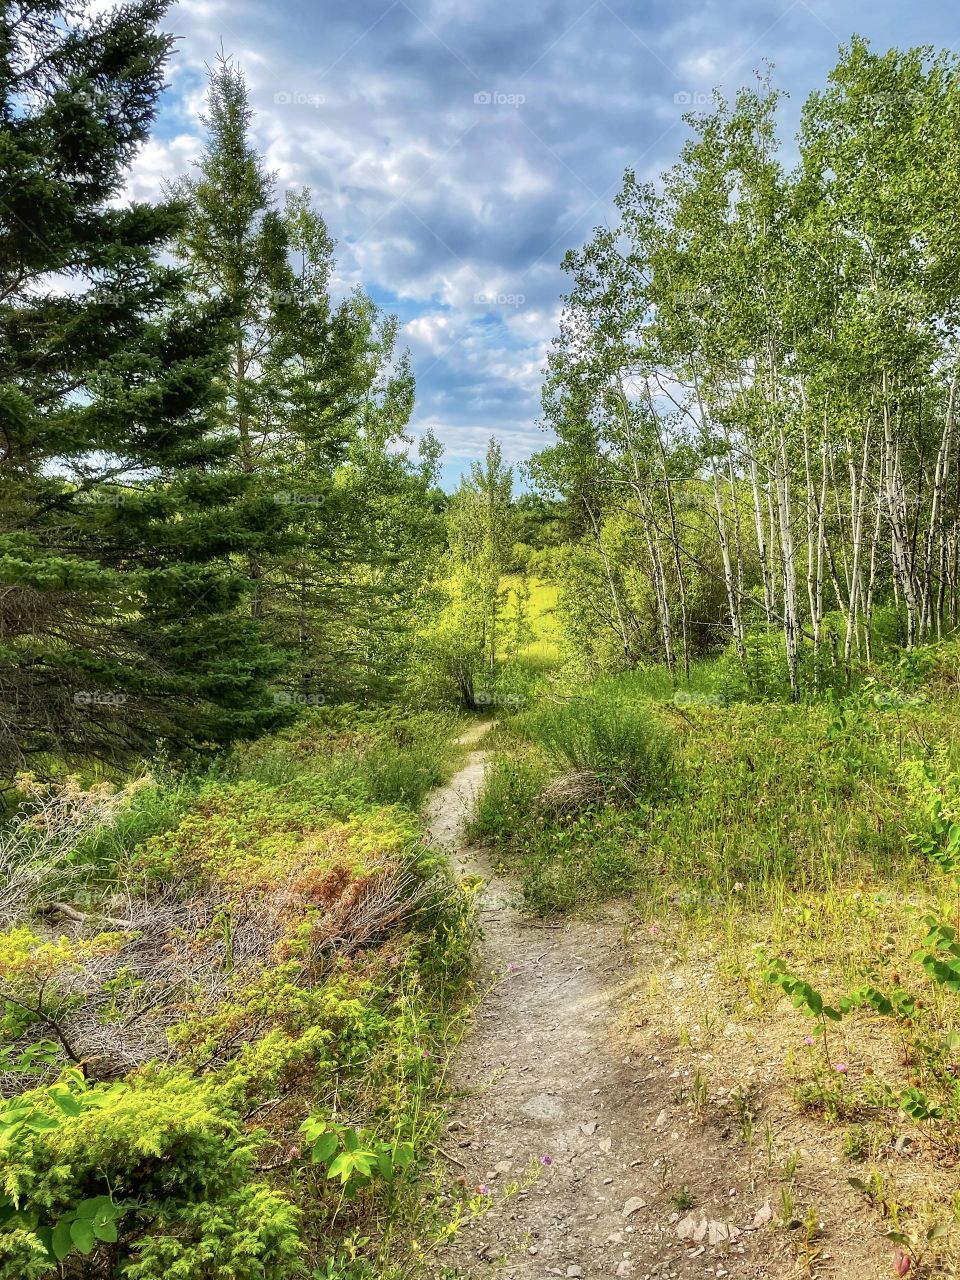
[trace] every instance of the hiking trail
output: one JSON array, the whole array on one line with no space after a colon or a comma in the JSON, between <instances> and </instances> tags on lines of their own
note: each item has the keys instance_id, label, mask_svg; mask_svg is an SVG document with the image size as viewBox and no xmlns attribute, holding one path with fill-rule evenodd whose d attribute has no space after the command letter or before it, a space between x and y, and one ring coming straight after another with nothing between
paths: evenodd
<instances>
[{"instance_id":1,"label":"hiking trail","mask_svg":"<svg viewBox=\"0 0 960 1280\"><path fill-rule=\"evenodd\" d=\"M459 874L482 876L480 973L495 982L454 1062L453 1083L458 1095L444 1143L468 1187L489 1189L493 1208L467 1228L437 1261L439 1274L536 1280L554 1276L642 1280L700 1276L777 1277L797 1274L796 1266L766 1234L762 1244L753 1220L768 1210L734 1166L724 1132L692 1120L675 1104L681 1072L668 1045L638 1020L625 1022L625 1009L636 1009L639 973L624 942L624 918L611 911L598 920L568 920L559 925L525 918L515 904L513 886L495 873L482 849L467 846L465 832L483 780L487 754L479 744L488 726L480 723L458 741L471 749L456 775L428 799L425 817L432 840L447 849ZM677 1207L670 1194L686 1184L696 1189L695 1208ZM537 1176L517 1193L504 1198L504 1188L535 1168ZM701 1238L680 1238L686 1229Z\"/></svg>"}]
</instances>

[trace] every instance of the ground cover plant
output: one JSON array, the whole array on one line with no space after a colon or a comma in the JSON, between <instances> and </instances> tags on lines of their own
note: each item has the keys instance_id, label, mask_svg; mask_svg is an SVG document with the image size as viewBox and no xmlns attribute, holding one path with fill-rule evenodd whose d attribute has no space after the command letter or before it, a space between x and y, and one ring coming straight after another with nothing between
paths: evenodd
<instances>
[{"instance_id":1,"label":"ground cover plant","mask_svg":"<svg viewBox=\"0 0 960 1280\"><path fill-rule=\"evenodd\" d=\"M0 1275L241 1277L387 1274L405 1219L401 1204L430 1162L439 1087L450 1046L456 1042L472 934L470 893L454 887L443 860L425 844L417 813L424 794L450 766L450 719L322 712L229 758L219 773L179 789L174 822L145 836L131 811L163 809L150 778L125 788L22 781L23 809L6 834L5 857L30 889L10 898L0 945L3 1195L0 1211Z\"/></svg>"},{"instance_id":2,"label":"ground cover plant","mask_svg":"<svg viewBox=\"0 0 960 1280\"><path fill-rule=\"evenodd\" d=\"M754 1072L747 1138L802 1122L792 1140L813 1142L818 1129L846 1164L846 1179L873 1211L905 1274L948 1275L956 1259L960 1139L960 967L958 878L960 727L954 644L930 647L907 666L874 669L853 693L804 701L732 701L723 661L701 667L690 687L673 692L657 673L610 677L513 718L498 729L498 752L478 808L474 832L519 879L527 912L554 916L565 911L603 912L614 901L626 912L625 944L644 952L651 977L646 1009L700 1080L701 1111L721 1106L716 1089ZM639 757L658 762L631 794L621 780ZM804 1217L781 1209L788 1235ZM722 1034L730 1025L744 1028L732 1042ZM784 1195L800 1194L792 1177L783 1186ZM806 1242L811 1268L821 1246ZM591 787L582 785L582 767L593 769Z\"/></svg>"}]
</instances>

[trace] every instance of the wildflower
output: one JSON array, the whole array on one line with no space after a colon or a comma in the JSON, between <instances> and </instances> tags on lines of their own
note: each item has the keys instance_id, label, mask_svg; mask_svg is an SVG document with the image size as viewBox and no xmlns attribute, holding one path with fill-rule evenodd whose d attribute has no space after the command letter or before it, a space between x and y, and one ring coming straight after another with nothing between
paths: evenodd
<instances>
[{"instance_id":1,"label":"wildflower","mask_svg":"<svg viewBox=\"0 0 960 1280\"><path fill-rule=\"evenodd\" d=\"M910 1270L912 1265L910 1257L901 1248L897 1248L894 1258L894 1267L896 1274L900 1277L905 1277Z\"/></svg>"},{"instance_id":2,"label":"wildflower","mask_svg":"<svg viewBox=\"0 0 960 1280\"><path fill-rule=\"evenodd\" d=\"M505 972L512 972L516 970L517 966L515 962L507 962L505 966Z\"/></svg>"},{"instance_id":3,"label":"wildflower","mask_svg":"<svg viewBox=\"0 0 960 1280\"><path fill-rule=\"evenodd\" d=\"M840 1074L846 1074L848 1071L848 1064L841 1062L835 1063L835 1070Z\"/></svg>"},{"instance_id":4,"label":"wildflower","mask_svg":"<svg viewBox=\"0 0 960 1280\"><path fill-rule=\"evenodd\" d=\"M809 1046L813 1046L814 1042L814 1038L810 1035L805 1035L803 1039L804 1045Z\"/></svg>"},{"instance_id":5,"label":"wildflower","mask_svg":"<svg viewBox=\"0 0 960 1280\"><path fill-rule=\"evenodd\" d=\"M480 1183L477 1188L478 1193L483 1196L487 1196L491 1194L490 1189L486 1184Z\"/></svg>"},{"instance_id":6,"label":"wildflower","mask_svg":"<svg viewBox=\"0 0 960 1280\"><path fill-rule=\"evenodd\" d=\"M549 1155L542 1155L540 1158L540 1164L544 1166L548 1166L552 1165L553 1161L553 1157Z\"/></svg>"},{"instance_id":7,"label":"wildflower","mask_svg":"<svg viewBox=\"0 0 960 1280\"><path fill-rule=\"evenodd\" d=\"M651 937L655 937L659 935L661 931L659 924L654 923L649 926L649 933Z\"/></svg>"}]
</instances>

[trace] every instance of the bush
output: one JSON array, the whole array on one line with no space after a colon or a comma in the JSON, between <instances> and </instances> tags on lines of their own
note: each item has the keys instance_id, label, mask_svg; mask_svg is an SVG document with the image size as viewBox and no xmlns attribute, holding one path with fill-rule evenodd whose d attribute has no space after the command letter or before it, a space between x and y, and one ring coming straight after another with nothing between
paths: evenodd
<instances>
[{"instance_id":1,"label":"bush","mask_svg":"<svg viewBox=\"0 0 960 1280\"><path fill-rule=\"evenodd\" d=\"M664 794L670 778L673 754L672 735L651 711L607 695L599 688L595 696L541 709L524 718L524 729L558 767L597 777L610 797L628 801L657 799Z\"/></svg>"},{"instance_id":2,"label":"bush","mask_svg":"<svg viewBox=\"0 0 960 1280\"><path fill-rule=\"evenodd\" d=\"M5 1280L54 1276L67 1259L74 1266L85 1255L84 1275L122 1275L142 1280L263 1280L304 1274L296 1207L256 1176L253 1167L259 1141L256 1133L247 1133L211 1079L199 1080L177 1070L148 1073L129 1083L89 1086L78 1070L70 1070L53 1088L29 1091L7 1103L0 1115L0 1137L7 1193L0 1203L0 1276Z\"/></svg>"}]
</instances>

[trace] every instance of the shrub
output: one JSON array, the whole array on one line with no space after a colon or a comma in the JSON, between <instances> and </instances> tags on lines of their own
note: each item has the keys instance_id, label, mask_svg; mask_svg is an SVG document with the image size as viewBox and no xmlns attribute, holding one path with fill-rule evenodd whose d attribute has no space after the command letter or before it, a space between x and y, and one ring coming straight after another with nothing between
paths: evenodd
<instances>
[{"instance_id":1,"label":"shrub","mask_svg":"<svg viewBox=\"0 0 960 1280\"><path fill-rule=\"evenodd\" d=\"M78 1070L70 1070L50 1089L28 1091L7 1103L0 1114L0 1143L5 1171L4 1194L0 1201L0 1278L35 1280L60 1273L60 1262L87 1257L83 1273L92 1277L122 1275L135 1280L274 1280L302 1273L297 1210L284 1196L269 1187L252 1171L259 1138L245 1131L212 1080L197 1080L178 1070L146 1073L128 1083L89 1086Z\"/></svg>"},{"instance_id":2,"label":"shrub","mask_svg":"<svg viewBox=\"0 0 960 1280\"><path fill-rule=\"evenodd\" d=\"M652 712L633 703L623 702L598 690L596 696L544 708L524 719L524 727L557 766L599 779L609 796L626 801L655 799L663 795L669 780L673 755L672 736Z\"/></svg>"},{"instance_id":3,"label":"shrub","mask_svg":"<svg viewBox=\"0 0 960 1280\"><path fill-rule=\"evenodd\" d=\"M417 1169L439 1124L445 1053L461 1025L459 1003L470 972L474 894L451 883L444 853L426 844L414 807L443 774L455 725L448 716L337 708L308 715L282 733L241 747L211 774L166 786L41 789L33 798L15 849L30 872L16 912L40 911L0 933L0 1087L18 1094L0 1109L0 1280L49 1280L58 1275L100 1280L272 1280L309 1274L360 1275L339 1262L355 1247L362 1274L385 1275L403 1244L399 1233L369 1230L415 1196ZM409 1169L391 1156L397 1175L357 1184L360 1194L346 1212L338 1179L306 1166L296 1134L302 1117L319 1106L321 1119L364 1135L362 1150L413 1153ZM80 1063L97 1084L62 1066L65 1057ZM34 876L34 862L55 873Z\"/></svg>"}]
</instances>

